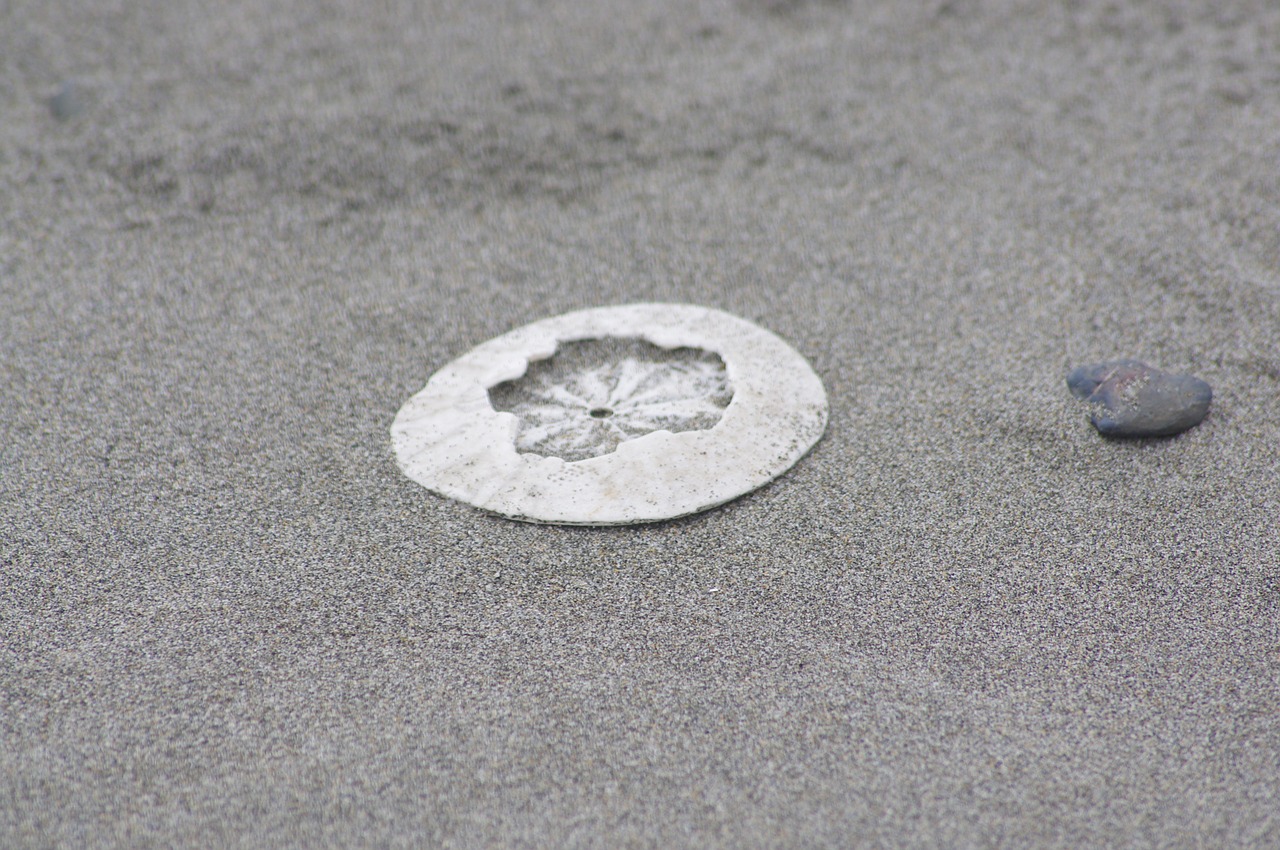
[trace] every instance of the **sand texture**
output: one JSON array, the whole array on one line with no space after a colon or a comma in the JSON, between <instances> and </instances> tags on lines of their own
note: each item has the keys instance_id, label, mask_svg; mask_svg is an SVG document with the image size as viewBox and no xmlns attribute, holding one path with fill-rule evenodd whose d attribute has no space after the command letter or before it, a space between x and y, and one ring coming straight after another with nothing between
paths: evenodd
<instances>
[{"instance_id":1,"label":"sand texture","mask_svg":"<svg viewBox=\"0 0 1280 850\"><path fill-rule=\"evenodd\" d=\"M0 0L0 848L344 848L1274 848L1280 845L1280 5L1269 1L832 0L322 0ZM539 319L583 308L654 300L713 306L776 332L812 364L831 401L826 436L778 481L704 514L660 524L597 530L510 522L432 494L398 471L388 431L399 407L436 371L482 342ZM1207 420L1176 438L1128 441L1101 438L1064 382L1072 367L1129 357L1208 380L1215 394Z\"/></svg>"}]
</instances>

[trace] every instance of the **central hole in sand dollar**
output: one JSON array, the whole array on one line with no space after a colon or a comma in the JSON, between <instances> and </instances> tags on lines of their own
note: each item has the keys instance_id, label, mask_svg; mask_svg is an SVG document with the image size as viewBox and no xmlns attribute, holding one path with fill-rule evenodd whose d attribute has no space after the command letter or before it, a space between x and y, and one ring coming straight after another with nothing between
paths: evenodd
<instances>
[{"instance_id":1,"label":"central hole in sand dollar","mask_svg":"<svg viewBox=\"0 0 1280 850\"><path fill-rule=\"evenodd\" d=\"M676 432L709 429L718 424L733 395L724 361L714 352L692 347L663 348L640 338L607 337L561 343L551 358L531 362L523 377L496 385L487 391L494 410L513 413L521 423L515 442L518 451L574 462L612 453L619 444L661 430Z\"/></svg>"}]
</instances>

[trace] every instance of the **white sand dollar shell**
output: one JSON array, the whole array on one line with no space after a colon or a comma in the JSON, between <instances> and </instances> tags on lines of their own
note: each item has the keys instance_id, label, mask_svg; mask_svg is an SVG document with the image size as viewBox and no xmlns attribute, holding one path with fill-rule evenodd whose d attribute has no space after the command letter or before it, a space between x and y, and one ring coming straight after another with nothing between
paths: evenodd
<instances>
[{"instance_id":1,"label":"white sand dollar shell","mask_svg":"<svg viewBox=\"0 0 1280 850\"><path fill-rule=\"evenodd\" d=\"M632 524L674 518L711 508L758 488L788 470L817 442L826 427L827 399L821 381L801 355L773 333L722 311L690 305L637 304L578 311L532 323L486 342L439 370L400 410L390 430L397 460L406 475L434 492L513 519L546 523L596 525ZM507 403L513 412L496 410L489 390Z\"/></svg>"}]
</instances>

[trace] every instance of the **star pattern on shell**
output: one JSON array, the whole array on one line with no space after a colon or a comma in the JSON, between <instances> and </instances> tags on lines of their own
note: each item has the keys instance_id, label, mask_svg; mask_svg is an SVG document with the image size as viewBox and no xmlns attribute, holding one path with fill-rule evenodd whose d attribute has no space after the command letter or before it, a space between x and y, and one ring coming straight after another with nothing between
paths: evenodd
<instances>
[{"instance_id":1,"label":"star pattern on shell","mask_svg":"<svg viewBox=\"0 0 1280 850\"><path fill-rule=\"evenodd\" d=\"M496 409L513 413L521 422L515 445L519 452L558 457L570 462L584 460L613 452L619 444L658 431L678 432L714 428L733 396L723 361L713 353L690 348L663 350L641 340L585 340L564 345L550 360L532 363L524 378L495 388L490 394Z\"/></svg>"}]
</instances>

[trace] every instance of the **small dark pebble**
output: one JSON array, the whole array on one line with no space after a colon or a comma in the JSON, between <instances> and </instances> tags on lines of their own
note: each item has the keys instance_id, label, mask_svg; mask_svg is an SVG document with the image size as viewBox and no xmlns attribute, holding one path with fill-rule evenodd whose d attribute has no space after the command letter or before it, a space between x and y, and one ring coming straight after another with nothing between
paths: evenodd
<instances>
[{"instance_id":1,"label":"small dark pebble","mask_svg":"<svg viewBox=\"0 0 1280 850\"><path fill-rule=\"evenodd\" d=\"M1197 425L1206 417L1213 392L1208 383L1193 376L1168 374L1137 360L1124 359L1076 368L1067 376L1067 386L1076 397L1101 408L1091 415L1092 424L1103 435L1117 437L1154 437L1174 435Z\"/></svg>"},{"instance_id":2,"label":"small dark pebble","mask_svg":"<svg viewBox=\"0 0 1280 850\"><path fill-rule=\"evenodd\" d=\"M48 99L48 106L51 114L57 121L66 121L76 117L82 112L84 107L83 98L78 86L73 81L66 81L61 85L56 93Z\"/></svg>"}]
</instances>

